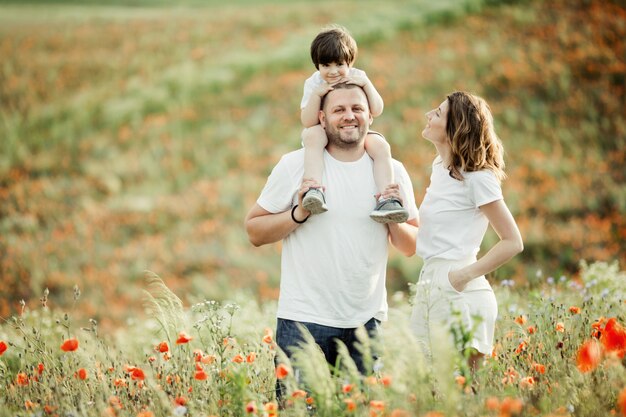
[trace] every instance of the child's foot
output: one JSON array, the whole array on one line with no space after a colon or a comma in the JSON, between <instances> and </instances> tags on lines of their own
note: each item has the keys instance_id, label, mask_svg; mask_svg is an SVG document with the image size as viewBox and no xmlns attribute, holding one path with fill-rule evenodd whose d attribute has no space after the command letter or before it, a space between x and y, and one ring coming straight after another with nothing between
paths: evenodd
<instances>
[{"instance_id":1,"label":"child's foot","mask_svg":"<svg viewBox=\"0 0 626 417\"><path fill-rule=\"evenodd\" d=\"M374 210L369 216L378 223L402 223L408 221L408 212L402 205L400 201L394 198L389 198L387 199L379 200Z\"/></svg>"},{"instance_id":2,"label":"child's foot","mask_svg":"<svg viewBox=\"0 0 626 417\"><path fill-rule=\"evenodd\" d=\"M312 214L320 214L326 212L328 209L325 202L325 196L322 190L318 188L311 188L305 193L302 204L302 207L307 210Z\"/></svg>"}]
</instances>

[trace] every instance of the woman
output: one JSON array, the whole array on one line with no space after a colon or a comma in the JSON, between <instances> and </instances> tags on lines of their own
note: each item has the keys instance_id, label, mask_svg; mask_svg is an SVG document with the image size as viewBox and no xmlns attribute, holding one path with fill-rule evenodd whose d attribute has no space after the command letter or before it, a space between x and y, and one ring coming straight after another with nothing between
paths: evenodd
<instances>
[{"instance_id":1,"label":"woman","mask_svg":"<svg viewBox=\"0 0 626 417\"><path fill-rule=\"evenodd\" d=\"M420 274L411 320L412 329L436 361L437 350L431 345L438 342L434 333L442 329L448 333L451 325L472 337L462 348L469 349L469 364L472 370L476 369L484 355L492 352L497 305L494 293L484 275L493 271L523 250L523 243L517 226L502 197L500 182L505 177L502 145L495 133L490 108L482 98L463 92L453 92L439 106L426 114L428 122L422 133L423 137L434 144L438 153L432 165L431 183L419 209L420 225L417 237L416 252L425 262ZM479 259L475 259L489 223L501 240Z\"/></svg>"}]
</instances>

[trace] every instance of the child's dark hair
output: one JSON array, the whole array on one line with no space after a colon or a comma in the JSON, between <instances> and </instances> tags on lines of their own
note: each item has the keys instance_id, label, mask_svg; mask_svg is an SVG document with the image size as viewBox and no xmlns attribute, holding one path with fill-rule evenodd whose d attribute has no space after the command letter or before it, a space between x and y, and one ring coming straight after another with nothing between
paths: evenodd
<instances>
[{"instance_id":1,"label":"child's dark hair","mask_svg":"<svg viewBox=\"0 0 626 417\"><path fill-rule=\"evenodd\" d=\"M312 42L310 50L312 60L316 68L319 69L319 65L324 65L332 63L342 64L340 63L352 64L356 59L358 50L356 42L345 28L337 25L333 25L321 31Z\"/></svg>"}]
</instances>

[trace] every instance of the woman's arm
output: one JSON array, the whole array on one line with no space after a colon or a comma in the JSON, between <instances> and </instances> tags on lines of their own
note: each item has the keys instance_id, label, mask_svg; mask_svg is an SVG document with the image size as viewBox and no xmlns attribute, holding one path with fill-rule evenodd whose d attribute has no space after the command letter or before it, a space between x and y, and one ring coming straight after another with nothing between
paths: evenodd
<instances>
[{"instance_id":1,"label":"woman's arm","mask_svg":"<svg viewBox=\"0 0 626 417\"><path fill-rule=\"evenodd\" d=\"M515 221L508 208L503 200L498 200L479 207L480 209L487 217L491 226L499 237L500 241L495 245L482 257L474 263L456 271L450 271L449 276L450 282L454 288L460 291L473 279L491 272L508 261L514 256L523 250L523 244L520 232Z\"/></svg>"}]
</instances>

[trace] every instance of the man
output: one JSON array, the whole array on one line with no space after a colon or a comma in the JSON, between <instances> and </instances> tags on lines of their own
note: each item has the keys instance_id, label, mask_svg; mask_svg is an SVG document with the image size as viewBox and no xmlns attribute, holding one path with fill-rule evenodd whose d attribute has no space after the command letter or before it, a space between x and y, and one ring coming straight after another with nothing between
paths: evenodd
<instances>
[{"instance_id":1,"label":"man","mask_svg":"<svg viewBox=\"0 0 626 417\"><path fill-rule=\"evenodd\" d=\"M336 340L344 342L360 371L364 373L372 372L364 368L362 357L355 347L357 327L364 326L371 336L375 335L380 322L387 318L385 281L388 241L408 257L414 254L417 228L417 211L410 179L402 164L394 160L395 177L400 184L389 185L382 197L399 199L409 211L409 219L406 223L379 224L368 217L375 202L376 185L374 181L371 158L365 152L364 141L372 121L366 94L359 86L343 83L337 85L323 98L319 115L321 125L326 131L329 140L324 157L324 183L329 185L326 191L328 212L313 216L301 206L303 196L309 188L321 186L313 180L302 179L304 151L300 149L283 156L272 172L256 204L252 207L245 220L247 233L252 244L259 246L282 240L281 284L277 315L276 343L289 356L292 348L302 340L299 324L305 326L322 350L330 364L335 365L337 357Z\"/></svg>"}]
</instances>

